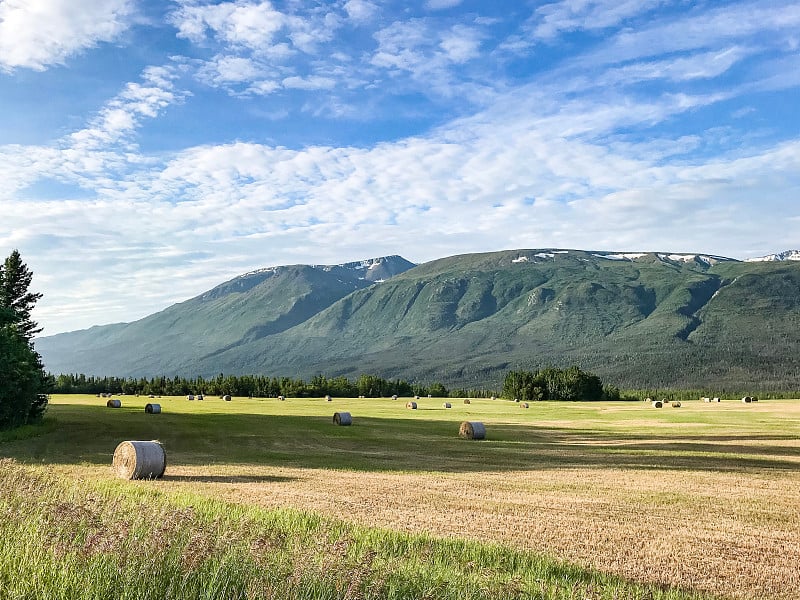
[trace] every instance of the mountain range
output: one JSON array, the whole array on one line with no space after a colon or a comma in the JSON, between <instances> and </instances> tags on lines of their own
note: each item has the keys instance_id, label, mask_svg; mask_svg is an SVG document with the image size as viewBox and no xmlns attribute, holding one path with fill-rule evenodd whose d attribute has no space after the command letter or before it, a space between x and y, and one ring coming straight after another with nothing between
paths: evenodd
<instances>
[{"instance_id":1,"label":"mountain range","mask_svg":"<svg viewBox=\"0 0 800 600\"><path fill-rule=\"evenodd\" d=\"M355 377L362 373L466 388L497 387L508 370L577 365L620 387L710 387L757 390L800 389L800 252L790 251L748 262L710 255L643 252L600 252L558 249L526 249L454 256L416 265L396 255L337 265L296 265L272 267L241 275L196 297L132 323L107 325L36 339L36 346L49 372L125 376L260 374L309 378L316 374Z\"/></svg>"}]
</instances>

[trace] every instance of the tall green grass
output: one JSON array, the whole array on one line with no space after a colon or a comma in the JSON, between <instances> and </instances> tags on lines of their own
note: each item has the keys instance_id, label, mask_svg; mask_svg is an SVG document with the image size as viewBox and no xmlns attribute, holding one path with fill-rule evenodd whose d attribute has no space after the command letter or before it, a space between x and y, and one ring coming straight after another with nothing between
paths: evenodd
<instances>
[{"instance_id":1,"label":"tall green grass","mask_svg":"<svg viewBox=\"0 0 800 600\"><path fill-rule=\"evenodd\" d=\"M497 545L434 538L360 527L311 513L288 510L264 510L183 493L164 493L149 488L147 482L77 481L53 473L45 467L26 466L10 459L0 459L0 599L96 600L114 598L135 600L194 599L416 599L459 600L482 599L587 600L698 600L705 597L697 593L632 584L611 576L557 562L538 554L516 551Z\"/></svg>"}]
</instances>

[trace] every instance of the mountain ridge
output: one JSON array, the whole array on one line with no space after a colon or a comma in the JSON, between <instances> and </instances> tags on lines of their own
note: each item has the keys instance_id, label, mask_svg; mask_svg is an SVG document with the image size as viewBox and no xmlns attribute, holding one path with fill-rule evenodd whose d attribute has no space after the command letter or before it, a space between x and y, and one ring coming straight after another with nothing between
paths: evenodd
<instances>
[{"instance_id":1,"label":"mountain ridge","mask_svg":"<svg viewBox=\"0 0 800 600\"><path fill-rule=\"evenodd\" d=\"M649 385L752 384L761 380L800 387L800 368L793 352L800 328L800 263L790 261L744 261L703 253L613 252L547 248L510 250L451 256L416 265L396 255L336 265L301 265L270 267L239 276L189 300L129 324L106 326L39 339L36 343L49 371L125 376L245 374L252 373L309 377L315 374L355 376L362 373L467 386L495 385L506 369L579 364L630 387Z\"/></svg>"}]
</instances>

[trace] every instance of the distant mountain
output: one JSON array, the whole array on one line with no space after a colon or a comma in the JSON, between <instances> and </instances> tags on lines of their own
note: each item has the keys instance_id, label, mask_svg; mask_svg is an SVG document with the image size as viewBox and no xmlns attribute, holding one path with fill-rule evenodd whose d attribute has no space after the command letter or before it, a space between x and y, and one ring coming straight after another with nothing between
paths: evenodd
<instances>
[{"instance_id":1,"label":"distant mountain","mask_svg":"<svg viewBox=\"0 0 800 600\"><path fill-rule=\"evenodd\" d=\"M389 256L340 265L300 265L269 267L241 275L198 296L132 323L103 326L37 339L36 348L45 357L47 370L55 373L78 372L88 374L117 374L124 375L192 373L194 365L227 350L265 336L271 336L298 325L341 298L376 281L411 268L414 264L399 256Z\"/></svg>"},{"instance_id":2,"label":"distant mountain","mask_svg":"<svg viewBox=\"0 0 800 600\"><path fill-rule=\"evenodd\" d=\"M715 386L756 390L775 387L800 389L800 262L771 261L743 262L715 255L638 252L618 253L555 249L533 249L453 256L414 266L398 256L333 266L275 267L238 277L198 297L131 324L106 326L39 339L36 344L49 371L123 376L244 374L249 373L310 377L315 374L356 376L361 373L443 383L450 386L477 387L498 385L508 369L579 365L622 387Z\"/></svg>"},{"instance_id":3,"label":"distant mountain","mask_svg":"<svg viewBox=\"0 0 800 600\"><path fill-rule=\"evenodd\" d=\"M766 256L749 259L747 261L753 262L776 261L800 261L800 250L789 250L780 253L767 255Z\"/></svg>"}]
</instances>

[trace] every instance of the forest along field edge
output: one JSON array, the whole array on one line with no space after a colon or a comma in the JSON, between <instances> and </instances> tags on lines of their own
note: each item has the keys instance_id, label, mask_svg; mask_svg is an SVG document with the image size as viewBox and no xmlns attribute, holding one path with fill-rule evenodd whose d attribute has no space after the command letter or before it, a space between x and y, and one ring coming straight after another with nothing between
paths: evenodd
<instances>
[{"instance_id":1,"label":"forest along field edge","mask_svg":"<svg viewBox=\"0 0 800 600\"><path fill-rule=\"evenodd\" d=\"M320 398L246 399L118 396L121 406L111 410L105 397L54 395L43 426L0 434L0 455L14 459L15 485L29 477L55 477L56 485L95 494L95 502L155 503L159 510L177 510L176 506L222 506L233 515L301 515L317 524L313 536L304 525L296 543L321 535L339 550L343 577L366 597L390 597L388 581L406 571L403 555L385 556L385 542L405 534L441 558L438 538L466 539L487 550L500 543L512 553L498 563L463 561L456 550L446 556L456 570L447 576L481 585L480 577L491 578L495 597L688 598L708 593L724 598L797 598L800 525L800 400L702 402L698 400L656 408L644 402L519 402L483 399L470 400L433 398L395 399ZM159 439L167 454L167 469L161 480L126 482L115 478L110 462L119 441ZM579 566L580 575L544 575L540 569L533 580L507 566L542 555L549 566L563 560ZM61 540L54 551L77 561L97 532L88 527L80 549L63 543L65 532L40 516L36 526L40 534ZM128 543L134 523L111 525L116 517L88 512L80 523L107 521L120 539L97 538L100 546ZM459 425L464 421L484 423L487 439L477 441L459 438ZM331 556L331 548L311 545L302 552L315 565ZM85 500L62 503L61 509L79 515L87 507ZM434 587L405 597L448 597L449 592ZM351 426L336 426L332 418L335 412L351 414ZM621 580L585 579L586 567ZM382 566L364 559L373 550L381 556ZM18 475L25 464L37 465L32 475ZM160 413L145 413L145 405L158 403ZM280 567L306 582L288 563ZM356 597L345 589L329 597ZM641 588L625 581L670 588ZM348 541L335 546L346 529ZM282 548L295 543L282 536ZM202 559L194 567L212 568ZM185 547L164 550L180 554Z\"/></svg>"}]
</instances>

